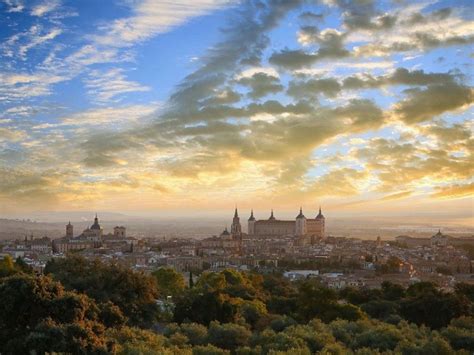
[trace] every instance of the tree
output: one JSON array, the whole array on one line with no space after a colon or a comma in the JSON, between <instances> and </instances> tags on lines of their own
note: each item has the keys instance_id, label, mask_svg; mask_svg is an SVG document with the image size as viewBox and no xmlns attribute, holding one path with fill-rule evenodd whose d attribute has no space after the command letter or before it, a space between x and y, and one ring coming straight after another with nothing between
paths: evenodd
<instances>
[{"instance_id":1,"label":"tree","mask_svg":"<svg viewBox=\"0 0 474 355\"><path fill-rule=\"evenodd\" d=\"M222 293L216 292L209 292L201 291L196 287L184 293L175 300L174 321L181 323L185 321L195 322L206 325L215 320L225 323L234 321L238 312L239 306L239 300L234 299Z\"/></svg>"},{"instance_id":2,"label":"tree","mask_svg":"<svg viewBox=\"0 0 474 355\"><path fill-rule=\"evenodd\" d=\"M161 268L151 273L156 279L158 284L158 288L160 292L163 297L170 296L174 297L182 292L186 287L184 279L182 274L171 268Z\"/></svg>"},{"instance_id":3,"label":"tree","mask_svg":"<svg viewBox=\"0 0 474 355\"><path fill-rule=\"evenodd\" d=\"M363 314L358 307L350 304L344 305L337 303L337 293L330 289L319 285L312 280L304 282L300 287L297 302L298 315L300 319L308 321L316 317L321 319L326 322L334 320L338 318L352 320L356 320L362 318Z\"/></svg>"},{"instance_id":4,"label":"tree","mask_svg":"<svg viewBox=\"0 0 474 355\"><path fill-rule=\"evenodd\" d=\"M236 324L231 323L221 324L218 322L214 321L210 323L208 334L208 339L210 343L214 345L224 349L233 350L240 346L245 346L248 342L251 335L250 330L243 326Z\"/></svg>"},{"instance_id":5,"label":"tree","mask_svg":"<svg viewBox=\"0 0 474 355\"><path fill-rule=\"evenodd\" d=\"M465 283L461 282L462 283L457 283L454 288L456 294L459 295L463 295L467 297L471 302L474 302L474 285L472 284Z\"/></svg>"},{"instance_id":6,"label":"tree","mask_svg":"<svg viewBox=\"0 0 474 355\"><path fill-rule=\"evenodd\" d=\"M381 351L394 350L397 345L399 341L403 339L403 335L395 326L383 324L375 327L375 329L371 329L364 332L356 336L355 340L355 348L362 348L367 347Z\"/></svg>"},{"instance_id":7,"label":"tree","mask_svg":"<svg viewBox=\"0 0 474 355\"><path fill-rule=\"evenodd\" d=\"M447 326L452 319L469 313L470 304L467 297L435 290L424 293L417 293L405 299L401 303L401 307L400 312L404 318L419 325L423 324L431 328L436 329Z\"/></svg>"},{"instance_id":8,"label":"tree","mask_svg":"<svg viewBox=\"0 0 474 355\"><path fill-rule=\"evenodd\" d=\"M128 324L141 326L150 325L157 320L160 313L156 301L158 294L156 279L152 276L131 270L125 267L113 264L106 264L96 260L90 261L78 256L71 256L63 259L54 259L48 262L44 270L45 274L51 274L53 278L61 282L66 289L85 293L99 303L111 302L120 308L121 312L128 318Z\"/></svg>"},{"instance_id":9,"label":"tree","mask_svg":"<svg viewBox=\"0 0 474 355\"><path fill-rule=\"evenodd\" d=\"M12 275L17 272L13 260L10 255L5 255L1 261L0 259L0 278Z\"/></svg>"},{"instance_id":10,"label":"tree","mask_svg":"<svg viewBox=\"0 0 474 355\"><path fill-rule=\"evenodd\" d=\"M188 283L189 288L193 288L194 286L194 282L193 278L192 271L190 271L189 276L189 285Z\"/></svg>"},{"instance_id":11,"label":"tree","mask_svg":"<svg viewBox=\"0 0 474 355\"><path fill-rule=\"evenodd\" d=\"M25 273L32 274L33 274L33 268L24 261L23 258L19 257L15 260L15 268L20 271Z\"/></svg>"},{"instance_id":12,"label":"tree","mask_svg":"<svg viewBox=\"0 0 474 355\"><path fill-rule=\"evenodd\" d=\"M49 352L88 353L106 353L107 349L106 340L104 336L104 325L98 321L98 308L93 300L85 295L65 291L61 284L48 277L19 274L0 280L0 287L0 344L2 344L2 353L10 354L25 353L35 351L39 353Z\"/></svg>"},{"instance_id":13,"label":"tree","mask_svg":"<svg viewBox=\"0 0 474 355\"><path fill-rule=\"evenodd\" d=\"M383 281L381 285L382 296L384 300L394 301L402 299L405 295L405 289L403 286L393 283L389 281Z\"/></svg>"},{"instance_id":14,"label":"tree","mask_svg":"<svg viewBox=\"0 0 474 355\"><path fill-rule=\"evenodd\" d=\"M399 308L398 303L392 301L382 300L374 300L368 302L361 305L361 309L365 312L370 316L377 319L384 320L388 318L389 316L398 314L398 310Z\"/></svg>"},{"instance_id":15,"label":"tree","mask_svg":"<svg viewBox=\"0 0 474 355\"><path fill-rule=\"evenodd\" d=\"M122 327L120 328L111 328L107 330L107 336L114 345L114 351L118 354L141 354L145 355L162 354L167 354L165 347L165 338L151 331L130 327ZM173 354L170 350L169 355Z\"/></svg>"},{"instance_id":16,"label":"tree","mask_svg":"<svg viewBox=\"0 0 474 355\"><path fill-rule=\"evenodd\" d=\"M474 353L474 317L460 317L451 321L448 327L442 330L441 333L445 338L447 338L453 348L457 350L464 349Z\"/></svg>"}]
</instances>

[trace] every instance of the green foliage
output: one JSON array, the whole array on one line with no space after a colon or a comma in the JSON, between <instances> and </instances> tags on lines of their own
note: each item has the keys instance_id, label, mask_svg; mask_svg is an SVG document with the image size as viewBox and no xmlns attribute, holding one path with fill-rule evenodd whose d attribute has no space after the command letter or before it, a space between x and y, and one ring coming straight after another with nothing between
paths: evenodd
<instances>
[{"instance_id":1,"label":"green foliage","mask_svg":"<svg viewBox=\"0 0 474 355\"><path fill-rule=\"evenodd\" d=\"M399 307L397 303L392 301L382 300L374 300L368 302L361 305L361 309L371 317L376 319L385 320L389 318L390 316L398 314Z\"/></svg>"},{"instance_id":2,"label":"green foliage","mask_svg":"<svg viewBox=\"0 0 474 355\"><path fill-rule=\"evenodd\" d=\"M400 305L400 312L404 318L419 325L423 324L432 328L437 329L448 325L452 319L463 315L468 314L470 306L469 301L465 296L459 295L452 293L447 293L437 290L433 284L427 283L419 283L409 287L407 291L408 297L403 300Z\"/></svg>"},{"instance_id":3,"label":"green foliage","mask_svg":"<svg viewBox=\"0 0 474 355\"><path fill-rule=\"evenodd\" d=\"M158 354L163 354L164 350L165 338L150 331L132 327L122 327L120 328L111 328L107 330L107 336L114 345L114 349L117 354L142 354L147 355Z\"/></svg>"},{"instance_id":4,"label":"green foliage","mask_svg":"<svg viewBox=\"0 0 474 355\"><path fill-rule=\"evenodd\" d=\"M397 301L405 297L405 288L402 286L388 281L384 281L381 285L381 297L385 300L393 301Z\"/></svg>"},{"instance_id":5,"label":"green foliage","mask_svg":"<svg viewBox=\"0 0 474 355\"><path fill-rule=\"evenodd\" d=\"M461 283L457 283L455 286L455 292L456 294L461 296L462 295L466 297L472 302L474 302L474 284Z\"/></svg>"},{"instance_id":6,"label":"green foliage","mask_svg":"<svg viewBox=\"0 0 474 355\"><path fill-rule=\"evenodd\" d=\"M21 274L2 279L0 283L0 335L1 352L7 354L28 353L33 350L42 353L48 351L78 353L84 352L91 353L105 353L107 349L105 337L103 335L105 327L98 320L98 308L93 301L85 295L65 291L61 284L48 277L38 277Z\"/></svg>"},{"instance_id":7,"label":"green foliage","mask_svg":"<svg viewBox=\"0 0 474 355\"><path fill-rule=\"evenodd\" d=\"M173 269L169 268L160 268L151 274L156 278L158 286L160 293L163 297L170 296L175 296L183 292L186 286L185 281L181 273L179 273Z\"/></svg>"},{"instance_id":8,"label":"green foliage","mask_svg":"<svg viewBox=\"0 0 474 355\"><path fill-rule=\"evenodd\" d=\"M175 298L174 318L177 323L155 323L147 330L131 326L130 315L133 311L144 311L140 308L142 295L138 293L135 300L121 287L116 287L117 275L105 276L107 272L117 272L134 293L149 284L140 277L150 280L156 294L156 277L130 272L122 272L122 268L76 259L48 266L50 274L63 278L71 274L74 266L78 271L76 277L65 281L67 288L50 278L27 275L11 260L3 263L3 268L14 274L0 279L0 353L5 354L27 353L33 350L37 353L138 354L190 355L201 354L255 355L260 354L417 354L467 354L474 351L474 324L472 299L473 287L467 284L458 284L453 292L440 291L435 284L424 282L406 288L387 282L378 290L361 290L349 288L338 292L325 288L314 279L291 283L277 275L264 276L227 270L219 273L204 273L193 288L183 288ZM113 302L123 294L126 302L118 303ZM96 290L92 290L92 282L98 282ZM285 309L291 309L290 315L283 313ZM127 304L135 309L123 308ZM154 332L163 329L162 334Z\"/></svg>"},{"instance_id":9,"label":"green foliage","mask_svg":"<svg viewBox=\"0 0 474 355\"><path fill-rule=\"evenodd\" d=\"M33 269L27 264L24 261L20 256L14 261L10 255L6 255L0 261L0 278L9 276L20 273L33 274Z\"/></svg>"},{"instance_id":10,"label":"green foliage","mask_svg":"<svg viewBox=\"0 0 474 355\"><path fill-rule=\"evenodd\" d=\"M52 259L46 266L44 272L52 275L54 279L60 281L66 289L85 293L99 303L111 302L120 308L121 312L127 317L130 325L146 326L156 321L159 315L159 309L156 303L158 292L155 279L151 276L136 272L118 265L106 264L97 260L90 261L78 256L71 256L64 259Z\"/></svg>"},{"instance_id":11,"label":"green foliage","mask_svg":"<svg viewBox=\"0 0 474 355\"><path fill-rule=\"evenodd\" d=\"M19 257L17 257L17 259L15 261L15 268L20 271L27 274L33 274L33 268L24 261L23 258Z\"/></svg>"},{"instance_id":12,"label":"green foliage","mask_svg":"<svg viewBox=\"0 0 474 355\"><path fill-rule=\"evenodd\" d=\"M209 327L208 336L209 342L214 345L224 349L233 350L238 347L247 345L250 337L252 333L251 333L249 329L243 326L237 324L231 323L221 324L218 322L212 321Z\"/></svg>"},{"instance_id":13,"label":"green foliage","mask_svg":"<svg viewBox=\"0 0 474 355\"><path fill-rule=\"evenodd\" d=\"M363 318L364 316L363 312L356 306L349 304L342 304L338 303L337 294L335 291L321 286L312 280L310 280L303 283L299 288L299 293L297 303L298 315L299 319L308 321L316 316L326 322L329 322L338 318L350 320L355 320Z\"/></svg>"},{"instance_id":14,"label":"green foliage","mask_svg":"<svg viewBox=\"0 0 474 355\"><path fill-rule=\"evenodd\" d=\"M192 355L230 355L230 352L226 350L221 349L212 345L207 345L205 346L197 346L192 349Z\"/></svg>"},{"instance_id":15,"label":"green foliage","mask_svg":"<svg viewBox=\"0 0 474 355\"><path fill-rule=\"evenodd\" d=\"M441 331L441 333L449 342L454 349L465 349L474 352L474 317L460 317L460 318L452 320L449 326Z\"/></svg>"},{"instance_id":16,"label":"green foliage","mask_svg":"<svg viewBox=\"0 0 474 355\"><path fill-rule=\"evenodd\" d=\"M372 349L376 349L382 351L390 350L394 350L398 343L400 341L404 338L398 329L391 325L379 325L374 328L369 329L359 334L355 337L354 344L354 348L360 348L367 347Z\"/></svg>"}]
</instances>

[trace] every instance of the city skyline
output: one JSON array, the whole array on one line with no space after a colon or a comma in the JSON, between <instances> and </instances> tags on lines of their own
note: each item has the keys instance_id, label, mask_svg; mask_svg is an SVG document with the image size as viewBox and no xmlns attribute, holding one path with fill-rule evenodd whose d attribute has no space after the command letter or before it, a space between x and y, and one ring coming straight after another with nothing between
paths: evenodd
<instances>
[{"instance_id":1,"label":"city skyline","mask_svg":"<svg viewBox=\"0 0 474 355\"><path fill-rule=\"evenodd\" d=\"M5 216L47 211L104 211L149 215L164 213L170 215L223 213L237 204L242 212L280 210L284 215L301 206L309 213L321 206L332 215L362 215L399 216L419 214L462 218L466 225L473 222L472 106L474 99L472 71L473 13L470 1L373 2L369 1L250 1L208 0L167 2L150 0L110 2L45 0L36 1L0 0L0 47L0 213Z\"/></svg>"}]
</instances>

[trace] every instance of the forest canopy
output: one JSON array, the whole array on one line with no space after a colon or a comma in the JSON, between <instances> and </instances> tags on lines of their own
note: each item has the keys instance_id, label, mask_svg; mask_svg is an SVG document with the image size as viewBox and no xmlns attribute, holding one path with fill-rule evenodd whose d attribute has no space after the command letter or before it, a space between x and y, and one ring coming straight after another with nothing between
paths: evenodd
<instances>
[{"instance_id":1,"label":"forest canopy","mask_svg":"<svg viewBox=\"0 0 474 355\"><path fill-rule=\"evenodd\" d=\"M315 279L292 282L277 274L268 275L230 270L203 273L195 284L189 284L182 275L171 269L163 269L150 274L134 271L117 265L88 260L74 256L49 262L43 275L36 275L19 260L14 261L8 256L0 262L0 350L2 354L35 353L140 354L355 354L466 354L474 352L474 285L457 284L452 292L443 291L437 285L427 282L416 283L407 288L385 281L380 289L360 289L348 288L338 291L326 288Z\"/></svg>"}]
</instances>

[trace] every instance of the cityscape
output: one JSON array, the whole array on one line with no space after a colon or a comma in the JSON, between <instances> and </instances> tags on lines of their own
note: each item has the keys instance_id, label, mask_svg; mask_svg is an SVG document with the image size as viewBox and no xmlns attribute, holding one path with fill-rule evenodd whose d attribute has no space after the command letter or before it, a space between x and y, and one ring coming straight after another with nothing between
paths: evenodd
<instances>
[{"instance_id":1,"label":"cityscape","mask_svg":"<svg viewBox=\"0 0 474 355\"><path fill-rule=\"evenodd\" d=\"M0 355L463 355L474 354L474 69L474 1L465 0L0 0Z\"/></svg>"},{"instance_id":2,"label":"cityscape","mask_svg":"<svg viewBox=\"0 0 474 355\"><path fill-rule=\"evenodd\" d=\"M88 259L121 264L136 270L151 272L159 268L168 267L180 272L186 280L193 271L198 274L207 270L215 272L231 269L242 271L256 270L263 273L281 272L291 280L304 279L309 275L316 276L329 288L342 289L346 287L367 288L379 288L383 282L389 280L405 286L422 281L434 282L450 291L459 282L474 283L473 236L452 237L439 231L427 238L402 235L385 240L380 236L373 240L332 236L327 234L325 228L326 218L320 209L312 212L313 216L307 218L300 209L294 220L279 220L272 208L267 219L257 219L252 209L248 218L240 219L238 208L235 208L233 216L229 218L230 228L225 227L220 234L202 238L169 237L155 238L142 238L127 234L126 226L116 226L110 231L103 231L97 213L89 227L76 233L73 224L67 222L62 238L25 236L24 240L4 240L0 256L10 255L13 259L21 258L37 272L42 273L48 261L54 258L63 258L71 253Z\"/></svg>"}]
</instances>

